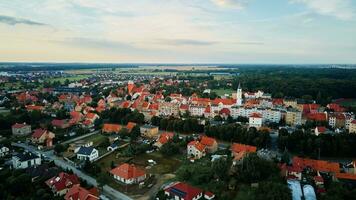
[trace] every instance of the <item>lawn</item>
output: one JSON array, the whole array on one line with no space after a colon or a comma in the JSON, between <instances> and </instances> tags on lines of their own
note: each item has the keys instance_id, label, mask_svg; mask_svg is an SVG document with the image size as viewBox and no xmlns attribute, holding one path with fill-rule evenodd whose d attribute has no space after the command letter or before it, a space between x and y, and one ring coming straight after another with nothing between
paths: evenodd
<instances>
[{"instance_id":1,"label":"lawn","mask_svg":"<svg viewBox=\"0 0 356 200\"><path fill-rule=\"evenodd\" d=\"M213 89L212 92L214 92L218 95L220 96L224 96L225 94L229 94L231 96L235 91L231 89L227 89L221 88L219 89Z\"/></svg>"}]
</instances>

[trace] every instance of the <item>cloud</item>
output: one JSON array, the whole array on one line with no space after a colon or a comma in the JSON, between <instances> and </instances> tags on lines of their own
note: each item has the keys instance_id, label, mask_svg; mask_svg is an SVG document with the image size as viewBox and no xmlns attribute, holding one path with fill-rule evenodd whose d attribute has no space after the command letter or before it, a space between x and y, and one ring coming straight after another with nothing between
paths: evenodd
<instances>
[{"instance_id":1,"label":"cloud","mask_svg":"<svg viewBox=\"0 0 356 200\"><path fill-rule=\"evenodd\" d=\"M79 37L74 37L70 38L67 38L63 40L58 41L56 40L52 42L60 43L72 46L88 48L98 49L115 50L120 50L124 49L126 50L131 49L136 49L135 47L128 43L126 43L115 41L104 39L91 38Z\"/></svg>"},{"instance_id":2,"label":"cloud","mask_svg":"<svg viewBox=\"0 0 356 200\"><path fill-rule=\"evenodd\" d=\"M245 8L248 2L248 0L211 0L212 2L218 6L223 7L228 7L232 8L241 9Z\"/></svg>"},{"instance_id":3,"label":"cloud","mask_svg":"<svg viewBox=\"0 0 356 200\"><path fill-rule=\"evenodd\" d=\"M34 26L47 26L47 24L34 21L26 19L12 17L8 16L0 15L0 23L8 24L9 25L13 25L22 24Z\"/></svg>"},{"instance_id":4,"label":"cloud","mask_svg":"<svg viewBox=\"0 0 356 200\"><path fill-rule=\"evenodd\" d=\"M158 40L158 43L161 44L165 45L180 46L208 46L213 45L219 43L215 41L193 40L195 39L161 39L163 40Z\"/></svg>"},{"instance_id":5,"label":"cloud","mask_svg":"<svg viewBox=\"0 0 356 200\"><path fill-rule=\"evenodd\" d=\"M311 10L321 15L332 16L342 20L351 20L354 16L354 10L352 9L351 2L350 0L291 0L292 3L299 3L303 4Z\"/></svg>"}]
</instances>

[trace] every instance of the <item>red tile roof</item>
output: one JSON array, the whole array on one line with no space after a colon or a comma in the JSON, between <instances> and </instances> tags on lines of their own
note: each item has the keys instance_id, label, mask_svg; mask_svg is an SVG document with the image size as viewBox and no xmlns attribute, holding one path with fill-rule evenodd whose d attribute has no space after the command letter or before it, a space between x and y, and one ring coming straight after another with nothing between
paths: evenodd
<instances>
[{"instance_id":1,"label":"red tile roof","mask_svg":"<svg viewBox=\"0 0 356 200\"><path fill-rule=\"evenodd\" d=\"M233 145L231 147L231 151L235 153L244 152L255 152L257 151L257 147L249 145L242 144L238 143L233 143Z\"/></svg>"},{"instance_id":2,"label":"red tile roof","mask_svg":"<svg viewBox=\"0 0 356 200\"><path fill-rule=\"evenodd\" d=\"M307 117L309 120L320 121L326 121L327 119L327 118L325 113L309 113L308 115L307 113Z\"/></svg>"},{"instance_id":3,"label":"red tile roof","mask_svg":"<svg viewBox=\"0 0 356 200\"><path fill-rule=\"evenodd\" d=\"M310 167L318 171L328 172L332 172L336 173L340 172L340 168L339 163L334 162L330 162L322 160L317 160L302 158L298 157L294 157L293 160L293 166L299 167L303 169L307 167Z\"/></svg>"},{"instance_id":4,"label":"red tile roof","mask_svg":"<svg viewBox=\"0 0 356 200\"><path fill-rule=\"evenodd\" d=\"M189 109L189 105L185 104L182 104L180 107L181 110L188 110Z\"/></svg>"},{"instance_id":5,"label":"red tile roof","mask_svg":"<svg viewBox=\"0 0 356 200\"><path fill-rule=\"evenodd\" d=\"M201 152L203 152L205 150L205 146L198 141L192 141L188 143L188 146L193 146L198 150Z\"/></svg>"},{"instance_id":6,"label":"red tile roof","mask_svg":"<svg viewBox=\"0 0 356 200\"><path fill-rule=\"evenodd\" d=\"M128 123L126 127L130 132L137 124L133 122L128 122Z\"/></svg>"},{"instance_id":7,"label":"red tile roof","mask_svg":"<svg viewBox=\"0 0 356 200\"><path fill-rule=\"evenodd\" d=\"M212 145L216 144L216 140L213 138L205 136L202 136L201 141L200 139L200 143L206 146L214 146Z\"/></svg>"},{"instance_id":8,"label":"red tile roof","mask_svg":"<svg viewBox=\"0 0 356 200\"><path fill-rule=\"evenodd\" d=\"M103 132L112 133L112 132L117 133L121 130L122 126L118 124L106 124L108 123L104 124L102 130Z\"/></svg>"},{"instance_id":9,"label":"red tile roof","mask_svg":"<svg viewBox=\"0 0 356 200\"><path fill-rule=\"evenodd\" d=\"M230 111L231 113L230 109L226 108L222 108L219 113L219 114L230 115Z\"/></svg>"},{"instance_id":10,"label":"red tile roof","mask_svg":"<svg viewBox=\"0 0 356 200\"><path fill-rule=\"evenodd\" d=\"M262 115L259 113L253 113L249 116L251 117L256 118L262 118Z\"/></svg>"},{"instance_id":11,"label":"red tile roof","mask_svg":"<svg viewBox=\"0 0 356 200\"><path fill-rule=\"evenodd\" d=\"M33 134L32 135L33 138L39 138L44 134L48 131L47 130L39 128L40 129L35 129Z\"/></svg>"},{"instance_id":12,"label":"red tile roof","mask_svg":"<svg viewBox=\"0 0 356 200\"><path fill-rule=\"evenodd\" d=\"M140 169L134 165L132 164L125 163L111 170L110 173L114 175L118 176L124 179L131 179L141 177L145 175L146 174L145 171L144 171Z\"/></svg>"},{"instance_id":13,"label":"red tile roof","mask_svg":"<svg viewBox=\"0 0 356 200\"><path fill-rule=\"evenodd\" d=\"M79 184L78 185L74 185L73 187L69 189L64 198L66 200L97 200L99 199L98 194L98 192L96 188L90 189L91 190L86 190L86 189L82 187L81 188Z\"/></svg>"},{"instance_id":14,"label":"red tile roof","mask_svg":"<svg viewBox=\"0 0 356 200\"><path fill-rule=\"evenodd\" d=\"M170 186L169 187L165 189L165 191L175 196L179 196L181 198L185 200L191 200L196 199L196 197L201 195L203 192L204 191L200 189L187 184L188 183L179 182L174 185Z\"/></svg>"},{"instance_id":15,"label":"red tile roof","mask_svg":"<svg viewBox=\"0 0 356 200\"><path fill-rule=\"evenodd\" d=\"M162 145L166 143L173 138L174 134L175 133L167 132L166 133L162 133L159 138L158 141L158 142L162 144Z\"/></svg>"},{"instance_id":16,"label":"red tile roof","mask_svg":"<svg viewBox=\"0 0 356 200\"><path fill-rule=\"evenodd\" d=\"M45 182L46 184L57 192L64 190L64 189L72 187L72 186L80 183L79 180L79 178L74 174L69 174L62 172L57 176L53 177Z\"/></svg>"},{"instance_id":17,"label":"red tile roof","mask_svg":"<svg viewBox=\"0 0 356 200\"><path fill-rule=\"evenodd\" d=\"M237 102L233 99L225 99L217 98L213 100L212 103L213 104L217 104L222 103L224 105L233 105Z\"/></svg>"},{"instance_id":18,"label":"red tile roof","mask_svg":"<svg viewBox=\"0 0 356 200\"><path fill-rule=\"evenodd\" d=\"M25 123L20 124L18 123L14 123L16 124L12 125L12 128L22 128L26 126L30 126Z\"/></svg>"}]
</instances>

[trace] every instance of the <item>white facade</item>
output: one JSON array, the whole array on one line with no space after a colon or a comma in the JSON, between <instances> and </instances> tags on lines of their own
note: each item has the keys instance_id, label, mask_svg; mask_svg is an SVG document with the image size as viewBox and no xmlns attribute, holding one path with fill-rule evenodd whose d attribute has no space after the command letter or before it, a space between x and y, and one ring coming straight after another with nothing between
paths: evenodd
<instances>
[{"instance_id":1,"label":"white facade","mask_svg":"<svg viewBox=\"0 0 356 200\"><path fill-rule=\"evenodd\" d=\"M9 148L8 148L4 146L2 147L0 147L0 157L3 157L9 153Z\"/></svg>"},{"instance_id":2,"label":"white facade","mask_svg":"<svg viewBox=\"0 0 356 200\"><path fill-rule=\"evenodd\" d=\"M203 115L205 110L205 106L199 105L193 105L189 106L189 111L192 117L193 116L201 116Z\"/></svg>"},{"instance_id":3,"label":"white facade","mask_svg":"<svg viewBox=\"0 0 356 200\"><path fill-rule=\"evenodd\" d=\"M249 119L249 127L251 127L260 128L262 125L262 117L258 117L250 116Z\"/></svg>"},{"instance_id":4,"label":"white facade","mask_svg":"<svg viewBox=\"0 0 356 200\"><path fill-rule=\"evenodd\" d=\"M99 157L99 154L97 149L93 149L93 150L90 154L90 155L83 154L79 154L78 152L77 156L77 159L82 160L87 160L92 161Z\"/></svg>"},{"instance_id":5,"label":"white facade","mask_svg":"<svg viewBox=\"0 0 356 200\"><path fill-rule=\"evenodd\" d=\"M13 156L12 159L12 165L14 169L25 169L30 167L35 166L41 165L41 158L36 156L36 157L29 159L24 160L17 156Z\"/></svg>"},{"instance_id":6,"label":"white facade","mask_svg":"<svg viewBox=\"0 0 356 200\"><path fill-rule=\"evenodd\" d=\"M241 106L242 104L242 90L239 83L237 90L236 97L236 104L237 106Z\"/></svg>"},{"instance_id":7,"label":"white facade","mask_svg":"<svg viewBox=\"0 0 356 200\"><path fill-rule=\"evenodd\" d=\"M126 179L116 175L113 175L114 179L115 179L121 182L126 184L130 184L139 183L145 180L146 178L146 174L143 174L145 175L135 178Z\"/></svg>"},{"instance_id":8,"label":"white facade","mask_svg":"<svg viewBox=\"0 0 356 200\"><path fill-rule=\"evenodd\" d=\"M243 117L248 117L253 113L257 113L261 115L262 117L262 122L274 122L279 123L282 117L281 111L280 110L270 109L265 109L251 108L237 107L233 107L229 110L231 110L231 116L236 119L237 118L240 116Z\"/></svg>"},{"instance_id":9,"label":"white facade","mask_svg":"<svg viewBox=\"0 0 356 200\"><path fill-rule=\"evenodd\" d=\"M200 150L196 148L194 144L188 144L187 147L187 154L188 158L193 157L196 159L200 159L201 157L205 156L205 150L201 151Z\"/></svg>"}]
</instances>

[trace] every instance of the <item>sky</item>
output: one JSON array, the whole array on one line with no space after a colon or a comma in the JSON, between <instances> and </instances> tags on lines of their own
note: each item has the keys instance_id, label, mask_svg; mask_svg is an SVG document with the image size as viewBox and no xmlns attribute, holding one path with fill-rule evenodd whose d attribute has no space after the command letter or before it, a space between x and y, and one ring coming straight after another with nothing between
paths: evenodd
<instances>
[{"instance_id":1,"label":"sky","mask_svg":"<svg viewBox=\"0 0 356 200\"><path fill-rule=\"evenodd\" d=\"M194 63L283 64L326 64L330 63L351 64L356 64L356 0L30 0L0 0L0 62L88 62L123 63Z\"/></svg>"}]
</instances>

